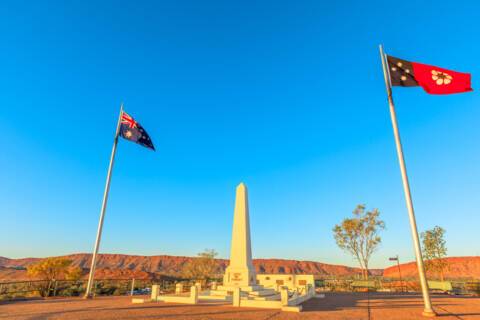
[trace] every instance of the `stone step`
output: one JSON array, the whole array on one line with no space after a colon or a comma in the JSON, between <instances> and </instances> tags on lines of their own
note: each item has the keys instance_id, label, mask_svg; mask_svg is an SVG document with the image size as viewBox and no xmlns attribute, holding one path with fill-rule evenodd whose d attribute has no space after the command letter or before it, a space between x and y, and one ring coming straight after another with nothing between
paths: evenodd
<instances>
[{"instance_id":1,"label":"stone step","mask_svg":"<svg viewBox=\"0 0 480 320\"><path fill-rule=\"evenodd\" d=\"M262 301L271 301L280 300L280 294L273 294L275 295L265 296L253 297L253 300Z\"/></svg>"},{"instance_id":2,"label":"stone step","mask_svg":"<svg viewBox=\"0 0 480 320\"><path fill-rule=\"evenodd\" d=\"M249 291L251 292L242 291L241 294L243 296L250 296L255 297L268 296L277 294L277 292L273 290L264 290L260 291ZM207 292L207 291L200 293L200 295L204 295L204 296L208 295L219 296L232 296L231 291L219 290L211 290Z\"/></svg>"},{"instance_id":3,"label":"stone step","mask_svg":"<svg viewBox=\"0 0 480 320\"><path fill-rule=\"evenodd\" d=\"M251 291L256 291L263 290L264 288L263 286L259 285L255 285L247 287L242 287L241 290L244 291L250 292Z\"/></svg>"},{"instance_id":4,"label":"stone step","mask_svg":"<svg viewBox=\"0 0 480 320\"><path fill-rule=\"evenodd\" d=\"M213 295L217 295L226 296L228 295L228 291L224 290L220 290L219 289L215 290L210 290L210 294Z\"/></svg>"},{"instance_id":5,"label":"stone step","mask_svg":"<svg viewBox=\"0 0 480 320\"><path fill-rule=\"evenodd\" d=\"M254 296L267 296L277 294L277 292L275 290L271 289L262 289L264 290L254 291L248 292L249 295Z\"/></svg>"},{"instance_id":6,"label":"stone step","mask_svg":"<svg viewBox=\"0 0 480 320\"><path fill-rule=\"evenodd\" d=\"M241 291L247 292L258 291L263 290L264 288L263 286L259 285L255 285L251 286L247 286L241 287ZM217 286L217 290L224 291L232 291L237 287L231 286Z\"/></svg>"}]
</instances>

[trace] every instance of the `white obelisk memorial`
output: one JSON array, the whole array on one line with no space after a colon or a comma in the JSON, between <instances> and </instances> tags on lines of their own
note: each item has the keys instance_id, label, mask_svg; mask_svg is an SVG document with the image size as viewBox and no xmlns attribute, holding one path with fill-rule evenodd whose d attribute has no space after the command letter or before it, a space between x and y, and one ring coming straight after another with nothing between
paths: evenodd
<instances>
[{"instance_id":1,"label":"white obelisk memorial","mask_svg":"<svg viewBox=\"0 0 480 320\"><path fill-rule=\"evenodd\" d=\"M224 273L223 285L198 293L196 287L192 285L190 298L180 294L159 296L154 292L152 300L159 301L195 304L199 301L230 301L234 306L241 307L276 308L281 310L299 312L302 308L301 303L315 296L314 275L277 274L262 274L257 277L252 261L249 216L248 195L247 188L243 182L236 187L236 195L231 243L230 262ZM290 299L288 292L289 288L293 293ZM264 287L265 283L269 287ZM299 296L299 292L304 293Z\"/></svg>"},{"instance_id":2,"label":"white obelisk memorial","mask_svg":"<svg viewBox=\"0 0 480 320\"><path fill-rule=\"evenodd\" d=\"M247 188L244 183L240 183L236 189L236 197L234 213L230 259L230 263L225 272L223 284L224 287L248 287L256 285L256 277L255 270L252 263L252 258L250 234L248 195Z\"/></svg>"}]
</instances>

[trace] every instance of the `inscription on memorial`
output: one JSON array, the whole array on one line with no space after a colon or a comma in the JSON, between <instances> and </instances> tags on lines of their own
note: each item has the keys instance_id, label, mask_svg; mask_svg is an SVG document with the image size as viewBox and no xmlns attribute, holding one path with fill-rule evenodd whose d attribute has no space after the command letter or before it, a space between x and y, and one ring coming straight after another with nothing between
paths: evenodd
<instances>
[{"instance_id":1,"label":"inscription on memorial","mask_svg":"<svg viewBox=\"0 0 480 320\"><path fill-rule=\"evenodd\" d=\"M231 280L236 281L242 281L241 273L234 273L233 275L233 279Z\"/></svg>"}]
</instances>

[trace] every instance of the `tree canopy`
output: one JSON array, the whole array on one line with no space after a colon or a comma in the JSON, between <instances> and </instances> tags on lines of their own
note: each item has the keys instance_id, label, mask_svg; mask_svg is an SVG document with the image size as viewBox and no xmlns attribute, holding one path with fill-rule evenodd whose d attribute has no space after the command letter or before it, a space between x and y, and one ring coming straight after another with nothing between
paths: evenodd
<instances>
[{"instance_id":1,"label":"tree canopy","mask_svg":"<svg viewBox=\"0 0 480 320\"><path fill-rule=\"evenodd\" d=\"M353 212L353 218L346 218L339 224L333 228L334 237L338 246L343 250L353 255L360 265L364 279L368 279L368 267L370 258L381 242L381 238L378 233L385 228L385 222L379 219L380 213L378 209L374 209L371 211L366 211L366 206L362 204L357 206Z\"/></svg>"},{"instance_id":2,"label":"tree canopy","mask_svg":"<svg viewBox=\"0 0 480 320\"><path fill-rule=\"evenodd\" d=\"M42 280L54 280L63 279L67 276L69 272L69 268L73 261L63 258L47 258L42 260L27 267L27 274L32 277L38 278Z\"/></svg>"},{"instance_id":3,"label":"tree canopy","mask_svg":"<svg viewBox=\"0 0 480 320\"><path fill-rule=\"evenodd\" d=\"M182 271L183 276L187 278L205 281L207 281L215 276L218 270L218 265L215 258L218 254L215 250L211 249L207 249L203 252L199 253L197 257L186 263Z\"/></svg>"},{"instance_id":4,"label":"tree canopy","mask_svg":"<svg viewBox=\"0 0 480 320\"><path fill-rule=\"evenodd\" d=\"M444 258L447 254L446 242L444 237L446 230L439 226L435 226L434 228L421 233L422 242L423 246L423 255L425 260L425 267L428 272L434 272L438 274L441 281L445 280L444 279L444 272L448 267L448 263Z\"/></svg>"}]
</instances>

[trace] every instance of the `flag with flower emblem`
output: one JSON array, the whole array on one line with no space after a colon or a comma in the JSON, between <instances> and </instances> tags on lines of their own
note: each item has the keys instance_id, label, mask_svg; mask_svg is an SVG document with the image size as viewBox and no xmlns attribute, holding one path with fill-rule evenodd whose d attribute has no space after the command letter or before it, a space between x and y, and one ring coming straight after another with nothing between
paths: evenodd
<instances>
[{"instance_id":1,"label":"flag with flower emblem","mask_svg":"<svg viewBox=\"0 0 480 320\"><path fill-rule=\"evenodd\" d=\"M417 86L421 86L428 94L449 94L467 92L472 91L471 84L471 75L467 73L458 72L438 67L404 60L390 56L387 56L389 72L392 86L402 86L406 87Z\"/></svg>"},{"instance_id":2,"label":"flag with flower emblem","mask_svg":"<svg viewBox=\"0 0 480 320\"><path fill-rule=\"evenodd\" d=\"M141 145L155 151L153 144L149 136L142 126L137 122L129 115L125 112L123 110L121 116L120 122L121 121L120 125L119 134L124 138L131 141Z\"/></svg>"}]
</instances>

